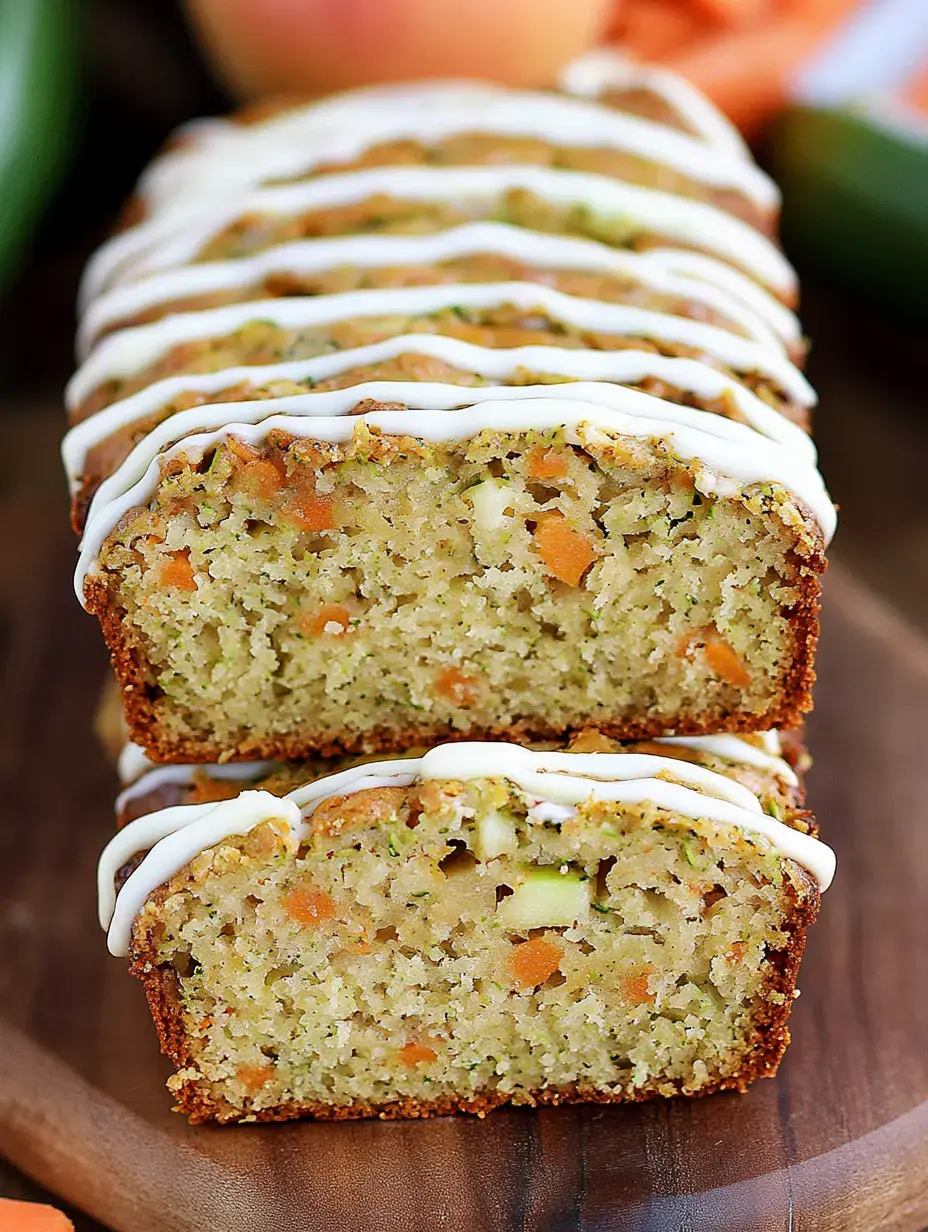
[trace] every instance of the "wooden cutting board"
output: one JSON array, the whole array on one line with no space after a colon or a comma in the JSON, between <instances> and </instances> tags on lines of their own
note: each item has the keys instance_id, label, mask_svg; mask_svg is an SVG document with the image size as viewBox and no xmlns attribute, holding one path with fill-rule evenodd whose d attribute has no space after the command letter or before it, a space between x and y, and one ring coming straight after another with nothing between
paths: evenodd
<instances>
[{"instance_id":1,"label":"wooden cutting board","mask_svg":"<svg viewBox=\"0 0 928 1232\"><path fill-rule=\"evenodd\" d=\"M89 727L104 667L95 627L77 608L67 582L73 549L54 499L36 522L34 492L25 508L4 508L13 559L1 571L10 667L0 719L0 765L5 783L0 832L0 1152L48 1187L120 1232L514 1232L518 1230L762 1231L918 1232L928 1219L928 648L837 568L829 576L817 709L810 725L812 802L839 857L839 874L810 937L793 1024L794 1043L777 1079L759 1083L750 1094L622 1107L500 1111L480 1119L194 1129L172 1112L141 988L107 952L95 919L94 872L97 854L110 833L114 781Z\"/></svg>"}]
</instances>

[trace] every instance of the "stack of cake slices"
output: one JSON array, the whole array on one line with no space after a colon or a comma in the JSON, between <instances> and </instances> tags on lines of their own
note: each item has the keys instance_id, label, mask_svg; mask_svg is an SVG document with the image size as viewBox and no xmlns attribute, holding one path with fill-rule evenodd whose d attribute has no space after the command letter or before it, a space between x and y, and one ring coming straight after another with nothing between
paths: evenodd
<instances>
[{"instance_id":1,"label":"stack of cake slices","mask_svg":"<svg viewBox=\"0 0 928 1232\"><path fill-rule=\"evenodd\" d=\"M804 803L799 727L811 701L820 576L836 515L816 466L793 273L774 241L779 197L725 120L679 79L600 53L568 67L558 92L518 92L481 83L430 83L363 90L297 108L188 126L143 175L125 227L90 262L82 289L79 369L70 385L65 457L81 544L76 593L100 622L119 682L128 734L116 833L99 864L100 923L145 987L179 1108L196 1121L415 1115L567 1100L622 1101L745 1087L780 1062L804 939L835 866Z\"/></svg>"}]
</instances>

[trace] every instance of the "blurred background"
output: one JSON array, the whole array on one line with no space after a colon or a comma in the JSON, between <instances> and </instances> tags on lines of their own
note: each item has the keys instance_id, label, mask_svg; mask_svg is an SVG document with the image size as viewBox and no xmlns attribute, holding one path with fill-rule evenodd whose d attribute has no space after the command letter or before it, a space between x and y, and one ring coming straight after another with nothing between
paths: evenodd
<instances>
[{"instance_id":1,"label":"blurred background","mask_svg":"<svg viewBox=\"0 0 928 1232\"><path fill-rule=\"evenodd\" d=\"M821 397L817 433L825 477L842 511L834 557L894 604L911 623L928 628L928 344L928 0L468 0L228 0L0 0L0 418L4 432L0 463L0 510L6 527L38 522L56 560L71 555L64 483L56 457L64 422L60 393L73 367L74 297L83 262L114 225L141 169L177 125L195 116L225 111L243 99L312 94L383 78L478 74L536 86L549 82L561 61L604 41L682 71L732 115L784 189L784 241L803 278L803 320L813 343L809 374ZM0 572L1 599L39 582L50 569L8 535ZM41 1191L0 1162L0 1197L42 1198ZM72 603L62 562L62 600ZM97 1227L75 1214L80 1229Z\"/></svg>"}]
</instances>

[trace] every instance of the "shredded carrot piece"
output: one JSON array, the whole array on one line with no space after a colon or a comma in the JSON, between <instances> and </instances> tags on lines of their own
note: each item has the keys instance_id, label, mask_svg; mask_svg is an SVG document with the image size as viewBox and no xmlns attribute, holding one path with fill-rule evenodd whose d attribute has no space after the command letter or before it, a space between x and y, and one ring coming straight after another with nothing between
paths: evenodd
<instances>
[{"instance_id":1,"label":"shredded carrot piece","mask_svg":"<svg viewBox=\"0 0 928 1232\"><path fill-rule=\"evenodd\" d=\"M189 549L170 553L170 558L161 565L159 573L159 581L162 587L190 591L196 591L198 587L194 576L194 572L189 560Z\"/></svg>"},{"instance_id":2,"label":"shredded carrot piece","mask_svg":"<svg viewBox=\"0 0 928 1232\"><path fill-rule=\"evenodd\" d=\"M736 941L731 944L727 957L728 962L733 965L741 963L745 956L747 949L747 943L742 941Z\"/></svg>"},{"instance_id":3,"label":"shredded carrot piece","mask_svg":"<svg viewBox=\"0 0 928 1232\"><path fill-rule=\"evenodd\" d=\"M247 490L262 499L269 499L278 493L285 481L285 475L283 467L266 458L261 458L247 462L241 473L243 483Z\"/></svg>"},{"instance_id":4,"label":"shredded carrot piece","mask_svg":"<svg viewBox=\"0 0 928 1232\"><path fill-rule=\"evenodd\" d=\"M414 1042L409 1042L398 1050L398 1056L403 1063L410 1066L431 1062L437 1058L437 1052L430 1047Z\"/></svg>"},{"instance_id":5,"label":"shredded carrot piece","mask_svg":"<svg viewBox=\"0 0 928 1232\"><path fill-rule=\"evenodd\" d=\"M538 447L529 454L528 461L529 474L535 479L545 479L564 478L568 473L568 462L563 452L555 449Z\"/></svg>"},{"instance_id":6,"label":"shredded carrot piece","mask_svg":"<svg viewBox=\"0 0 928 1232\"><path fill-rule=\"evenodd\" d=\"M248 463L262 458L262 451L258 448L232 434L226 438L226 443L230 451L234 454L242 461Z\"/></svg>"},{"instance_id":7,"label":"shredded carrot piece","mask_svg":"<svg viewBox=\"0 0 928 1232\"><path fill-rule=\"evenodd\" d=\"M344 604L326 603L313 613L304 614L300 619L301 628L309 634L319 636L324 634L332 636L342 636L348 632L350 627L350 611Z\"/></svg>"},{"instance_id":8,"label":"shredded carrot piece","mask_svg":"<svg viewBox=\"0 0 928 1232\"><path fill-rule=\"evenodd\" d=\"M435 691L458 706L465 707L472 706L480 699L480 683L477 677L466 675L456 667L449 667L439 674L435 682Z\"/></svg>"},{"instance_id":9,"label":"shredded carrot piece","mask_svg":"<svg viewBox=\"0 0 928 1232\"><path fill-rule=\"evenodd\" d=\"M525 989L542 984L558 969L562 956L562 949L558 944L543 937L539 937L515 945L507 959L507 969L510 979L517 987Z\"/></svg>"},{"instance_id":10,"label":"shredded carrot piece","mask_svg":"<svg viewBox=\"0 0 928 1232\"><path fill-rule=\"evenodd\" d=\"M653 970L648 968L642 972L626 976L621 981L622 999L630 1004L641 1005L653 1002L654 996L649 987L649 980Z\"/></svg>"},{"instance_id":11,"label":"shredded carrot piece","mask_svg":"<svg viewBox=\"0 0 928 1232\"><path fill-rule=\"evenodd\" d=\"M4 1198L0 1198L0 1229L4 1232L74 1232L74 1225L62 1212L46 1204Z\"/></svg>"},{"instance_id":12,"label":"shredded carrot piece","mask_svg":"<svg viewBox=\"0 0 928 1232\"><path fill-rule=\"evenodd\" d=\"M334 900L328 893L311 886L295 889L285 896L282 903L285 913L300 924L310 926L334 917L336 913L336 905Z\"/></svg>"},{"instance_id":13,"label":"shredded carrot piece","mask_svg":"<svg viewBox=\"0 0 928 1232\"><path fill-rule=\"evenodd\" d=\"M273 1078L275 1071L274 1066L269 1063L262 1065L249 1065L241 1066L237 1072L237 1077L246 1089L249 1095L255 1095Z\"/></svg>"},{"instance_id":14,"label":"shredded carrot piece","mask_svg":"<svg viewBox=\"0 0 928 1232\"><path fill-rule=\"evenodd\" d=\"M751 682L751 675L742 658L724 641L709 641L705 648L706 659L713 673L726 683L738 688L747 688Z\"/></svg>"},{"instance_id":15,"label":"shredded carrot piece","mask_svg":"<svg viewBox=\"0 0 928 1232\"><path fill-rule=\"evenodd\" d=\"M586 536L570 527L564 515L557 511L549 511L539 516L533 536L535 548L550 573L557 578L572 586L577 586L588 568L592 565L596 558L592 543Z\"/></svg>"},{"instance_id":16,"label":"shredded carrot piece","mask_svg":"<svg viewBox=\"0 0 928 1232\"><path fill-rule=\"evenodd\" d=\"M740 655L711 628L682 636L678 643L677 653L681 657L686 657L692 654L695 649L702 647L709 667L713 674L726 683L738 688L747 688L751 683L752 675Z\"/></svg>"},{"instance_id":17,"label":"shredded carrot piece","mask_svg":"<svg viewBox=\"0 0 928 1232\"><path fill-rule=\"evenodd\" d=\"M289 506L287 512L290 520L303 530L313 532L335 529L336 525L334 514L334 500L332 496L309 491L298 494Z\"/></svg>"}]
</instances>

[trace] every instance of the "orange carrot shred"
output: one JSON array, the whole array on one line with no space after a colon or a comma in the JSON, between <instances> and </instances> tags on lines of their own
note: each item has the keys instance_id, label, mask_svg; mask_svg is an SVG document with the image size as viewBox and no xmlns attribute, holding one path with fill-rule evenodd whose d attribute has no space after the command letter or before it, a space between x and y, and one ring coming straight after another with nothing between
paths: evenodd
<instances>
[{"instance_id":1,"label":"orange carrot shred","mask_svg":"<svg viewBox=\"0 0 928 1232\"><path fill-rule=\"evenodd\" d=\"M466 675L456 667L449 667L439 674L435 682L435 691L458 706L467 707L474 705L480 698L480 683L477 677Z\"/></svg>"},{"instance_id":2,"label":"orange carrot shred","mask_svg":"<svg viewBox=\"0 0 928 1232\"><path fill-rule=\"evenodd\" d=\"M529 474L535 479L552 479L565 477L568 473L568 462L563 452L550 448L538 447L529 454L528 461Z\"/></svg>"},{"instance_id":3,"label":"orange carrot shred","mask_svg":"<svg viewBox=\"0 0 928 1232\"><path fill-rule=\"evenodd\" d=\"M246 1089L249 1095L255 1095L273 1078L275 1071L273 1064L268 1063L263 1065L245 1065L240 1067L237 1072L237 1077Z\"/></svg>"},{"instance_id":4,"label":"orange carrot shred","mask_svg":"<svg viewBox=\"0 0 928 1232\"><path fill-rule=\"evenodd\" d=\"M543 937L539 937L515 945L507 959L507 969L511 980L518 988L525 989L542 984L558 969L562 956L562 951L559 945Z\"/></svg>"},{"instance_id":5,"label":"orange carrot shred","mask_svg":"<svg viewBox=\"0 0 928 1232\"><path fill-rule=\"evenodd\" d=\"M323 495L313 491L299 493L290 505L287 511L289 518L302 530L313 532L335 529L336 525L334 514L334 498L329 495Z\"/></svg>"},{"instance_id":6,"label":"orange carrot shred","mask_svg":"<svg viewBox=\"0 0 928 1232\"><path fill-rule=\"evenodd\" d=\"M263 499L269 499L275 495L283 485L285 480L285 475L282 467L277 465L269 459L258 459L247 462L242 471L242 481L247 490Z\"/></svg>"},{"instance_id":7,"label":"orange carrot shred","mask_svg":"<svg viewBox=\"0 0 928 1232\"><path fill-rule=\"evenodd\" d=\"M170 558L161 565L159 573L159 583L165 588L171 588L188 591L196 591L198 588L193 569L189 560L189 548L181 551L170 553Z\"/></svg>"},{"instance_id":8,"label":"orange carrot shred","mask_svg":"<svg viewBox=\"0 0 928 1232\"><path fill-rule=\"evenodd\" d=\"M685 635L678 640L677 653L680 657L690 656L699 646L703 649L708 665L713 674L726 683L738 688L747 688L750 684L753 677L740 655L725 641L718 634L715 630L710 628Z\"/></svg>"},{"instance_id":9,"label":"orange carrot shred","mask_svg":"<svg viewBox=\"0 0 928 1232\"><path fill-rule=\"evenodd\" d=\"M577 586L588 568L592 565L596 558L592 543L586 536L570 527L564 515L557 511L551 511L539 515L533 537L536 550L550 573L560 580L572 586Z\"/></svg>"},{"instance_id":10,"label":"orange carrot shred","mask_svg":"<svg viewBox=\"0 0 928 1232\"><path fill-rule=\"evenodd\" d=\"M300 624L304 631L315 636L325 635L334 636L344 636L350 629L350 611L344 604L324 603L316 612L304 614L300 620ZM329 626L339 626L337 629Z\"/></svg>"},{"instance_id":11,"label":"orange carrot shred","mask_svg":"<svg viewBox=\"0 0 928 1232\"><path fill-rule=\"evenodd\" d=\"M724 641L709 641L705 648L706 659L712 672L724 682L738 688L747 688L751 683L751 674L741 657Z\"/></svg>"},{"instance_id":12,"label":"orange carrot shred","mask_svg":"<svg viewBox=\"0 0 928 1232\"><path fill-rule=\"evenodd\" d=\"M398 1050L398 1055L404 1064L412 1066L432 1061L437 1058L437 1053L431 1047L414 1042L409 1042Z\"/></svg>"},{"instance_id":13,"label":"orange carrot shred","mask_svg":"<svg viewBox=\"0 0 928 1232\"><path fill-rule=\"evenodd\" d=\"M641 973L625 976L621 982L622 995L624 1000L630 1004L641 1005L653 1002L654 996L649 987L649 977L652 972L650 968Z\"/></svg>"},{"instance_id":14,"label":"orange carrot shred","mask_svg":"<svg viewBox=\"0 0 928 1232\"><path fill-rule=\"evenodd\" d=\"M295 889L285 896L282 903L285 913L301 925L311 926L334 917L336 913L336 905L334 900L328 893L311 886L307 886Z\"/></svg>"},{"instance_id":15,"label":"orange carrot shred","mask_svg":"<svg viewBox=\"0 0 928 1232\"><path fill-rule=\"evenodd\" d=\"M226 443L229 450L233 453L241 460L247 463L261 458L261 450L231 433L226 439Z\"/></svg>"}]
</instances>

